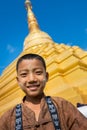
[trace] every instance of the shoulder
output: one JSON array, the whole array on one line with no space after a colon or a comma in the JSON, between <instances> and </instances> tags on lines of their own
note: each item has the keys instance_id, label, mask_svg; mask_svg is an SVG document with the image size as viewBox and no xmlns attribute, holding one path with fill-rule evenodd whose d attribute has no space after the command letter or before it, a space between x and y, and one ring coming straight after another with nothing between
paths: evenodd
<instances>
[{"instance_id":1,"label":"shoulder","mask_svg":"<svg viewBox=\"0 0 87 130\"><path fill-rule=\"evenodd\" d=\"M5 118L5 119L13 115L13 114L15 110L16 106L10 109L5 112L3 112L5 113L1 115L0 119Z\"/></svg>"},{"instance_id":2,"label":"shoulder","mask_svg":"<svg viewBox=\"0 0 87 130\"><path fill-rule=\"evenodd\" d=\"M58 110L63 111L63 112L65 115L66 116L67 115L68 116L72 115L74 117L78 117L78 118L83 116L81 112L70 102L60 97L51 97L51 98L56 106L57 106Z\"/></svg>"},{"instance_id":3,"label":"shoulder","mask_svg":"<svg viewBox=\"0 0 87 130\"><path fill-rule=\"evenodd\" d=\"M5 113L0 116L0 121L3 119L7 120L8 119L14 116L15 114L16 106L18 105L15 105L15 106L11 108L5 112L3 112Z\"/></svg>"},{"instance_id":4,"label":"shoulder","mask_svg":"<svg viewBox=\"0 0 87 130\"><path fill-rule=\"evenodd\" d=\"M52 97L50 98L54 101L53 102L61 106L67 105L69 105L67 104L72 105L69 101L61 97Z\"/></svg>"},{"instance_id":5,"label":"shoulder","mask_svg":"<svg viewBox=\"0 0 87 130\"><path fill-rule=\"evenodd\" d=\"M10 128L12 123L14 126L14 121L16 117L15 114L17 104L16 106L15 104L15 106L7 111L3 114L1 115L0 120L0 128L3 129L7 129L5 130L10 129L12 128Z\"/></svg>"},{"instance_id":6,"label":"shoulder","mask_svg":"<svg viewBox=\"0 0 87 130\"><path fill-rule=\"evenodd\" d=\"M0 128L3 129L8 129L10 126L10 122L12 121L13 115L15 108L15 107L7 111L2 115L1 114L0 121Z\"/></svg>"},{"instance_id":7,"label":"shoulder","mask_svg":"<svg viewBox=\"0 0 87 130\"><path fill-rule=\"evenodd\" d=\"M60 97L51 97L52 100L57 107L62 110L68 112L68 111L72 113L73 110L73 112L77 111L77 109L72 103L65 99Z\"/></svg>"},{"instance_id":8,"label":"shoulder","mask_svg":"<svg viewBox=\"0 0 87 130\"><path fill-rule=\"evenodd\" d=\"M82 115L73 104L66 100L60 97L51 97L51 98L53 102L57 108L59 114L60 122L61 122L68 126L69 129L72 127L72 130L75 130L77 129L84 130L82 129L86 130L87 128L87 118L86 120L85 116ZM67 124L68 121L68 125Z\"/></svg>"}]
</instances>

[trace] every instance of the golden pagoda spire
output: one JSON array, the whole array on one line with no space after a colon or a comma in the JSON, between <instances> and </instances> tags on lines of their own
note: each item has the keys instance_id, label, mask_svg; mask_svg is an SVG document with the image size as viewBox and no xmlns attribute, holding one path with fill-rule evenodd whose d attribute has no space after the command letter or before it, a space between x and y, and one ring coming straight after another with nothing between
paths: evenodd
<instances>
[{"instance_id":1,"label":"golden pagoda spire","mask_svg":"<svg viewBox=\"0 0 87 130\"><path fill-rule=\"evenodd\" d=\"M29 47L36 46L39 44L46 43L53 43L53 41L51 37L45 32L40 30L38 23L35 17L33 12L32 11L32 6L30 0L25 0L25 4L27 11L28 23L29 31L30 31L28 35L25 39L24 44L24 50L28 49Z\"/></svg>"},{"instance_id":2,"label":"golden pagoda spire","mask_svg":"<svg viewBox=\"0 0 87 130\"><path fill-rule=\"evenodd\" d=\"M27 10L28 22L28 26L31 33L31 31L35 31L39 30L39 26L37 21L35 17L33 12L32 11L32 6L30 0L26 0L25 3L25 5Z\"/></svg>"}]
</instances>

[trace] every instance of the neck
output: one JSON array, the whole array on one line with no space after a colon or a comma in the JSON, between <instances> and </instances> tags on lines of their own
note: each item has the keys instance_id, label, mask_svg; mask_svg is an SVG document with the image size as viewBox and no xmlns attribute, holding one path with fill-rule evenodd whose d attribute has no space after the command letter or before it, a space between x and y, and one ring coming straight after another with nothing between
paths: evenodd
<instances>
[{"instance_id":1,"label":"neck","mask_svg":"<svg viewBox=\"0 0 87 130\"><path fill-rule=\"evenodd\" d=\"M36 105L40 104L41 100L44 96L44 94L41 95L33 97L31 97L27 95L26 94L25 101L23 101L27 103L38 104Z\"/></svg>"}]
</instances>

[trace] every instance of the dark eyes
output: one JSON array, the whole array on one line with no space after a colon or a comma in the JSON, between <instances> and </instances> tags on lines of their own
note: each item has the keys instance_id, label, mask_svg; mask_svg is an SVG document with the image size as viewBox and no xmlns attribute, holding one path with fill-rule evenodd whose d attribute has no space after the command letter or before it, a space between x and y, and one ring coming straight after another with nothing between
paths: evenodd
<instances>
[{"instance_id":1,"label":"dark eyes","mask_svg":"<svg viewBox=\"0 0 87 130\"><path fill-rule=\"evenodd\" d=\"M20 76L22 77L26 77L27 73L21 73Z\"/></svg>"},{"instance_id":2,"label":"dark eyes","mask_svg":"<svg viewBox=\"0 0 87 130\"><path fill-rule=\"evenodd\" d=\"M37 76L38 75L40 75L44 72L40 71L36 71Z\"/></svg>"},{"instance_id":3,"label":"dark eyes","mask_svg":"<svg viewBox=\"0 0 87 130\"><path fill-rule=\"evenodd\" d=\"M40 75L44 72L40 70L39 72L39 70L37 71L32 72L33 75ZM25 76L30 75L30 73L24 72L19 74L21 75L19 76L23 77L27 77Z\"/></svg>"}]
</instances>

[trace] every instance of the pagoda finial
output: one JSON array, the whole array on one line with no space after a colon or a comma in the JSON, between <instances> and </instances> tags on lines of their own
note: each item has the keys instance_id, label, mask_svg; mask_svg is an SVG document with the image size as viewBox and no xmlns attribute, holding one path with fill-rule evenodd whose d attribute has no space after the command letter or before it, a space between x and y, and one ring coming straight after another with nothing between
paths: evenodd
<instances>
[{"instance_id":1,"label":"pagoda finial","mask_svg":"<svg viewBox=\"0 0 87 130\"><path fill-rule=\"evenodd\" d=\"M28 35L25 39L24 44L24 50L28 49L30 47L34 46L35 44L35 46L40 44L43 43L53 43L53 41L51 37L46 33L40 30L38 23L35 16L34 15L33 11L32 10L32 6L30 0L25 0L25 4L27 11L28 23L29 31L30 31Z\"/></svg>"},{"instance_id":2,"label":"pagoda finial","mask_svg":"<svg viewBox=\"0 0 87 130\"><path fill-rule=\"evenodd\" d=\"M29 7L32 9L32 6L30 0L26 0L25 3L25 4L27 11Z\"/></svg>"},{"instance_id":3,"label":"pagoda finial","mask_svg":"<svg viewBox=\"0 0 87 130\"><path fill-rule=\"evenodd\" d=\"M28 26L31 33L31 31L35 31L39 30L39 27L36 19L32 11L32 6L30 0L26 0L25 3L25 4L28 14L27 13L28 19Z\"/></svg>"}]
</instances>

